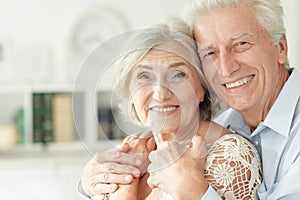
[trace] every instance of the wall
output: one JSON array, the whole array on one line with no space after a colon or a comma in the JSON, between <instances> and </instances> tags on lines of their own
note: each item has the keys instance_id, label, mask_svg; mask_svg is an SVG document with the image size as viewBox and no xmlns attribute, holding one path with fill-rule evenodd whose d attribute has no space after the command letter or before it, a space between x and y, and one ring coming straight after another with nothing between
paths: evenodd
<instances>
[{"instance_id":1,"label":"wall","mask_svg":"<svg viewBox=\"0 0 300 200\"><path fill-rule=\"evenodd\" d=\"M298 20L300 17L300 11L299 13L300 5L300 1L296 0L281 0L284 7L285 17L285 23L287 31L287 38L289 47L288 52L289 55L290 65L296 67L300 70L300 58L299 54L300 48L300 26Z\"/></svg>"},{"instance_id":2,"label":"wall","mask_svg":"<svg viewBox=\"0 0 300 200\"><path fill-rule=\"evenodd\" d=\"M13 82L12 80L20 82L47 82L57 78L56 72L62 68L65 63L61 62L60 58L62 50L70 38L72 33L72 28L83 12L91 8L100 7L113 7L123 15L127 23L127 29L131 29L159 22L167 16L178 13L185 1L186 0L178 0L175 2L171 0L166 0L162 1L156 0L149 1L129 0L124 1L110 0L66 0L62 1L58 0L26 0L22 1L14 0L0 0L0 42L5 40L11 48L10 54L14 58L10 63L14 68L8 76L0 76L0 81ZM37 64L40 68L34 68ZM33 77L32 72L35 72Z\"/></svg>"},{"instance_id":3,"label":"wall","mask_svg":"<svg viewBox=\"0 0 300 200\"><path fill-rule=\"evenodd\" d=\"M179 14L185 4L189 0L176 0L178 1L166 0L162 1L158 0L145 1L135 0L118 1L114 0L66 0L62 1L58 0L26 0L22 1L14 0L0 0L0 44L4 41L10 49L10 55L11 59L8 63L10 67L4 66L0 64L0 82L8 83L14 83L35 82L40 83L51 82L58 82L59 75L58 73L68 66L63 57L65 54L64 49L72 34L72 28L82 13L92 7L112 7L119 11L127 23L126 30L142 27L149 24L160 22L168 16ZM300 42L300 26L296 23L300 16L299 10L300 6L300 1L294 0L282 0L286 15L285 20L288 38L290 62L292 66L300 66L300 56L297 55L299 50Z\"/></svg>"}]
</instances>

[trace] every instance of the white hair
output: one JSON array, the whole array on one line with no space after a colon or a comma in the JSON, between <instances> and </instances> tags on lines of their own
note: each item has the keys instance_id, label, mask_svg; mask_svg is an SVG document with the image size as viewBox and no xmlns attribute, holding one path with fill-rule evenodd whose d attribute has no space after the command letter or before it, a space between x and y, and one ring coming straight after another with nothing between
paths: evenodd
<instances>
[{"instance_id":1,"label":"white hair","mask_svg":"<svg viewBox=\"0 0 300 200\"><path fill-rule=\"evenodd\" d=\"M271 38L274 44L278 44L286 34L286 30L284 24L283 18L284 14L282 6L280 0L192 0L187 8L184 13L184 20L188 25L191 30L193 30L194 25L197 18L206 14L213 9L237 6L241 4L247 4L251 7L255 13L258 21L262 28L266 30ZM289 68L288 60L285 64L285 68Z\"/></svg>"}]
</instances>

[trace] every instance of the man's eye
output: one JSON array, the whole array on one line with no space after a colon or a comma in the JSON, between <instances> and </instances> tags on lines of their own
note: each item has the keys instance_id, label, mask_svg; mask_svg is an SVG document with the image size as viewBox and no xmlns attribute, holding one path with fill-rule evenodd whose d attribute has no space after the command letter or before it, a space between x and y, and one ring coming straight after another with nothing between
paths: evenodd
<instances>
[{"instance_id":1,"label":"man's eye","mask_svg":"<svg viewBox=\"0 0 300 200\"><path fill-rule=\"evenodd\" d=\"M241 46L246 44L248 42L242 41L241 41L237 44Z\"/></svg>"},{"instance_id":2,"label":"man's eye","mask_svg":"<svg viewBox=\"0 0 300 200\"><path fill-rule=\"evenodd\" d=\"M203 58L208 57L213 55L215 53L213 51L206 53L203 57Z\"/></svg>"},{"instance_id":3,"label":"man's eye","mask_svg":"<svg viewBox=\"0 0 300 200\"><path fill-rule=\"evenodd\" d=\"M237 43L236 44L234 48L235 52L239 52L237 53L243 52L251 48L252 46L252 44L248 42L244 41L240 41Z\"/></svg>"}]
</instances>

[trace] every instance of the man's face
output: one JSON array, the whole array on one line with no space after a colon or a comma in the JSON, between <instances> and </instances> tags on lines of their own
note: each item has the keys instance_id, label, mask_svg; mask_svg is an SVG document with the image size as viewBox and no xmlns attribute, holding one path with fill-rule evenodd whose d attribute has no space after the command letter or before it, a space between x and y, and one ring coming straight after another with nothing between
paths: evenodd
<instances>
[{"instance_id":1,"label":"man's face","mask_svg":"<svg viewBox=\"0 0 300 200\"><path fill-rule=\"evenodd\" d=\"M199 55L203 65L203 70L206 77L212 87L218 96L234 109L242 113L245 113L259 110L258 115L265 116L277 97L284 81L282 77L285 72L283 65L286 60L287 51L285 38L283 38L283 45L280 44L274 45L267 32L259 25L253 12L247 5L243 5L236 8L232 7L213 10L206 15L198 18L195 23L195 35L199 49Z\"/></svg>"}]
</instances>

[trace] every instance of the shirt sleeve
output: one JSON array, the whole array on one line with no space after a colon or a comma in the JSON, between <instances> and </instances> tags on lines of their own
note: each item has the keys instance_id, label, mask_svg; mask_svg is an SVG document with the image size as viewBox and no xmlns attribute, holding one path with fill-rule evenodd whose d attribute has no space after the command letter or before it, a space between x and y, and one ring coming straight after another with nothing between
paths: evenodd
<instances>
[{"instance_id":1,"label":"shirt sleeve","mask_svg":"<svg viewBox=\"0 0 300 200\"><path fill-rule=\"evenodd\" d=\"M85 192L82 187L81 181L80 180L77 186L77 190L78 194L86 200L91 200L91 199Z\"/></svg>"},{"instance_id":2,"label":"shirt sleeve","mask_svg":"<svg viewBox=\"0 0 300 200\"><path fill-rule=\"evenodd\" d=\"M209 186L206 192L202 198L201 200L221 200L221 199L217 192L210 186Z\"/></svg>"}]
</instances>

